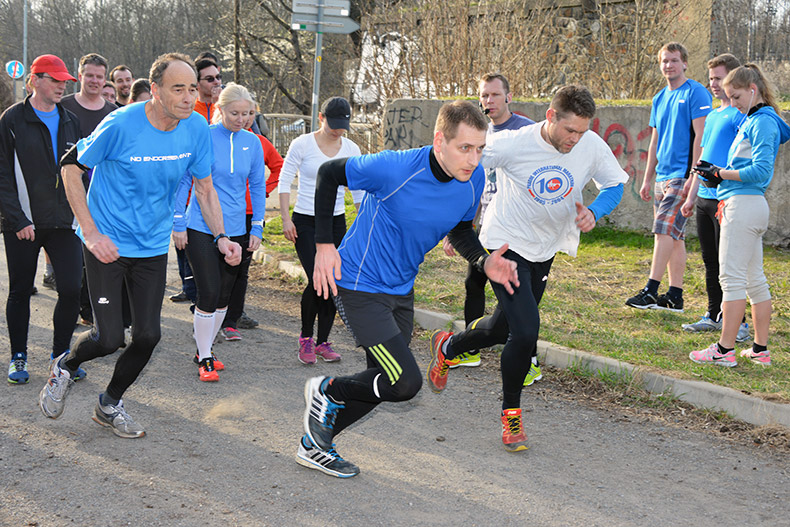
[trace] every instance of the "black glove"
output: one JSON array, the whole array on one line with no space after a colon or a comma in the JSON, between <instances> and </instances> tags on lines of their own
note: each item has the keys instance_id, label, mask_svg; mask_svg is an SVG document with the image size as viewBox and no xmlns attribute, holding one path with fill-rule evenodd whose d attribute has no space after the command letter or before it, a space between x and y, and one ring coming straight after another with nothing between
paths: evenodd
<instances>
[{"instance_id":1,"label":"black glove","mask_svg":"<svg viewBox=\"0 0 790 527\"><path fill-rule=\"evenodd\" d=\"M721 168L705 161L699 161L693 170L700 176L702 176L702 182L705 187L716 188L723 180L719 175Z\"/></svg>"}]
</instances>

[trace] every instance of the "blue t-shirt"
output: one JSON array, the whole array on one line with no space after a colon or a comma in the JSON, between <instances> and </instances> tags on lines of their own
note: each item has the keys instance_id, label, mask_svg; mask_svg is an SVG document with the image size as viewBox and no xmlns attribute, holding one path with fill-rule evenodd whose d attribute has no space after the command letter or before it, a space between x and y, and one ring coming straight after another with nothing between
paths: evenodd
<instances>
[{"instance_id":1,"label":"blue t-shirt","mask_svg":"<svg viewBox=\"0 0 790 527\"><path fill-rule=\"evenodd\" d=\"M512 113L510 118L506 121L498 125L492 124L493 131L498 132L504 130L515 130L528 125L536 123L534 121L524 116L514 113Z\"/></svg>"},{"instance_id":2,"label":"blue t-shirt","mask_svg":"<svg viewBox=\"0 0 790 527\"><path fill-rule=\"evenodd\" d=\"M58 154L57 139L59 123L59 114L57 106L56 108L49 112L44 112L34 108L33 109L36 114L39 118L47 127L50 133L52 144L52 151L55 158L55 162L59 164L60 158Z\"/></svg>"},{"instance_id":3,"label":"blue t-shirt","mask_svg":"<svg viewBox=\"0 0 790 527\"><path fill-rule=\"evenodd\" d=\"M141 258L167 254L172 226L176 188L187 169L198 179L210 176L213 154L207 121L197 114L180 121L175 129L165 132L154 127L146 117L145 109L150 103L128 105L108 115L89 137L81 139L77 144L78 160L82 165L94 169L87 197L89 210L99 231L109 237L118 248L120 256ZM84 240L81 229L76 232Z\"/></svg>"},{"instance_id":4,"label":"blue t-shirt","mask_svg":"<svg viewBox=\"0 0 790 527\"><path fill-rule=\"evenodd\" d=\"M733 106L716 108L710 112L706 119L701 145L703 152L701 159L720 167L726 167L729 149L738 131L738 127L744 116ZM700 185L698 191L698 197L706 199L717 199L717 189Z\"/></svg>"},{"instance_id":5,"label":"blue t-shirt","mask_svg":"<svg viewBox=\"0 0 790 527\"><path fill-rule=\"evenodd\" d=\"M691 167L693 152L692 120L705 116L711 111L712 96L701 84L689 78L684 84L674 90L664 87L653 99L649 125L658 131L656 179L657 182L675 178L685 178Z\"/></svg>"},{"instance_id":6,"label":"blue t-shirt","mask_svg":"<svg viewBox=\"0 0 790 527\"><path fill-rule=\"evenodd\" d=\"M411 292L416 275L425 255L459 222L473 220L484 184L484 172L480 164L466 183L453 179L448 182L438 181L431 171L429 157L432 146L425 147L402 151L384 151L380 153L349 158L346 163L345 171L349 189L367 191L356 219L341 243L339 250L342 261L340 286L346 289L405 296Z\"/></svg>"},{"instance_id":7,"label":"blue t-shirt","mask_svg":"<svg viewBox=\"0 0 790 527\"><path fill-rule=\"evenodd\" d=\"M253 213L250 234L262 239L262 227L265 211L265 175L264 154L260 140L251 132L244 130L233 133L220 123L210 126L214 155L214 162L211 169L213 185L217 193L222 210L225 233L230 236L241 236L247 233L246 222L246 195L248 180ZM192 184L192 174L188 171L183 177L177 193L174 228L175 232L182 232L188 228L205 233L212 234L206 223L197 199L191 199L184 218L184 211Z\"/></svg>"}]
</instances>

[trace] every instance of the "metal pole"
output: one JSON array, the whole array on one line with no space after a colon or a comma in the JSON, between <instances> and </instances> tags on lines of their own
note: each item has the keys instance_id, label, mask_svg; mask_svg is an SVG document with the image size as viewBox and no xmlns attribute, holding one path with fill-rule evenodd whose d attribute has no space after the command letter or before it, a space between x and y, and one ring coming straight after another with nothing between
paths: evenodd
<instances>
[{"instance_id":1,"label":"metal pole","mask_svg":"<svg viewBox=\"0 0 790 527\"><path fill-rule=\"evenodd\" d=\"M312 109L311 132L318 130L318 113L321 65L322 57L322 24L324 5L323 0L319 0L317 16L316 49L315 47L314 77L312 99Z\"/></svg>"},{"instance_id":2,"label":"metal pole","mask_svg":"<svg viewBox=\"0 0 790 527\"><path fill-rule=\"evenodd\" d=\"M27 10L28 0L24 0L23 7L23 58L22 62L25 72L28 72L28 58L27 54L28 44L28 31ZM16 101L16 83L14 83L14 95ZM25 80L23 76L23 87L26 86Z\"/></svg>"}]
</instances>

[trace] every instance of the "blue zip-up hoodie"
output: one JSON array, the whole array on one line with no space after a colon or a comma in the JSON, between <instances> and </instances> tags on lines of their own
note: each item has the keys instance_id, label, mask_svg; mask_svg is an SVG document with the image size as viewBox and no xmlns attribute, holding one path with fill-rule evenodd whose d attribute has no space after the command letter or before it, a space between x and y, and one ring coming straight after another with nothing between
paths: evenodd
<instances>
[{"instance_id":1,"label":"blue zip-up hoodie","mask_svg":"<svg viewBox=\"0 0 790 527\"><path fill-rule=\"evenodd\" d=\"M248 179L253 213L250 234L262 238L263 221L265 212L265 168L263 151L260 140L251 132L244 130L233 133L219 123L209 127L214 151L214 161L211 172L213 185L217 192L223 215L225 234L232 236L240 236L246 234L246 195ZM183 232L188 228L210 234L211 232L204 220L198 201L191 199L187 209L186 204L192 183L191 174L185 173L177 192L174 220L174 231Z\"/></svg>"},{"instance_id":2,"label":"blue zip-up hoodie","mask_svg":"<svg viewBox=\"0 0 790 527\"><path fill-rule=\"evenodd\" d=\"M724 200L735 195L763 195L771 182L774 170L774 165L779 145L790 140L790 127L775 111L772 106L763 106L747 118L740 128L729 150L727 168L739 171L741 181L725 180L718 187L718 200Z\"/></svg>"}]
</instances>

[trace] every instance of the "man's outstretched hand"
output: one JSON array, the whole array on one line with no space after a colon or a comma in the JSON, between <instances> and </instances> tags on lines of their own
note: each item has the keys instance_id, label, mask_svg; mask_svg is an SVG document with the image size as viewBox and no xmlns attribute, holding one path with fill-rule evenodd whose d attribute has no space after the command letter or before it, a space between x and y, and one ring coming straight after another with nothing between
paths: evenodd
<instances>
[{"instance_id":1,"label":"man's outstretched hand","mask_svg":"<svg viewBox=\"0 0 790 527\"><path fill-rule=\"evenodd\" d=\"M328 299L331 290L332 295L337 295L337 287L334 279L341 279L341 259L337 250L333 243L316 243L316 252L313 276L314 287L318 296Z\"/></svg>"},{"instance_id":2,"label":"man's outstretched hand","mask_svg":"<svg viewBox=\"0 0 790 527\"><path fill-rule=\"evenodd\" d=\"M517 272L517 265L515 261L506 258L502 255L508 250L508 244L504 244L502 247L490 254L484 263L484 272L489 279L504 286L509 295L514 293L514 288L520 285Z\"/></svg>"}]
</instances>

